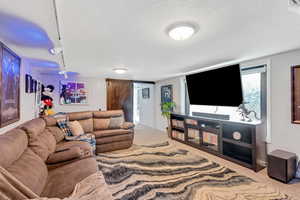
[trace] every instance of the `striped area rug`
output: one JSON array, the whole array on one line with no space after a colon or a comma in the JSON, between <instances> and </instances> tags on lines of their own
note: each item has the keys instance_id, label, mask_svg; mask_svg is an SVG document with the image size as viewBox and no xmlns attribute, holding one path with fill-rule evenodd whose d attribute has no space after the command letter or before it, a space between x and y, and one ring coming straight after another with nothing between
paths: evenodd
<instances>
[{"instance_id":1,"label":"striped area rug","mask_svg":"<svg viewBox=\"0 0 300 200\"><path fill-rule=\"evenodd\" d=\"M117 152L102 154L97 155L97 160L106 182L113 196L116 200L190 200L289 200L293 198L281 193L277 190L256 182L249 178L241 175L223 166L194 154L184 149L178 149L167 142L161 144L145 146L137 146L130 149Z\"/></svg>"}]
</instances>

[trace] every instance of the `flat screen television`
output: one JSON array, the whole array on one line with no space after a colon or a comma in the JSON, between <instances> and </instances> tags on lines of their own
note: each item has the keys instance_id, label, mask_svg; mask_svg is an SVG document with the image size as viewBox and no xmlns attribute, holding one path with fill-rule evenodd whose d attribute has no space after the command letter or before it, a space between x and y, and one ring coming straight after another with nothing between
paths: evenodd
<instances>
[{"instance_id":1,"label":"flat screen television","mask_svg":"<svg viewBox=\"0 0 300 200\"><path fill-rule=\"evenodd\" d=\"M189 96L190 104L195 105L225 106L236 107L240 105L243 101L243 97L240 67L239 65L233 65L231 66L225 67L207 71L186 76L187 87Z\"/></svg>"}]
</instances>

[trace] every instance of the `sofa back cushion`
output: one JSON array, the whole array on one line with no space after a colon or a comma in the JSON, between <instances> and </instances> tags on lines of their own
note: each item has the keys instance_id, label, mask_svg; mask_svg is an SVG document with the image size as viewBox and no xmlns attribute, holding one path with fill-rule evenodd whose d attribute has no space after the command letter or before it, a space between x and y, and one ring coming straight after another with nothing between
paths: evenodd
<instances>
[{"instance_id":1,"label":"sofa back cushion","mask_svg":"<svg viewBox=\"0 0 300 200\"><path fill-rule=\"evenodd\" d=\"M39 118L37 118L27 122L20 126L20 128L24 130L27 134L29 139L29 144L28 146L44 161L46 161L49 155L55 151L56 145L56 140L55 138L49 130L50 129L46 129L46 123L43 119Z\"/></svg>"},{"instance_id":2,"label":"sofa back cushion","mask_svg":"<svg viewBox=\"0 0 300 200\"><path fill-rule=\"evenodd\" d=\"M124 117L111 117L109 125L110 130L111 129L120 129L122 126L124 122Z\"/></svg>"},{"instance_id":3,"label":"sofa back cushion","mask_svg":"<svg viewBox=\"0 0 300 200\"><path fill-rule=\"evenodd\" d=\"M56 141L56 143L58 143L64 140L65 136L65 133L61 130L63 129L61 129L57 126L51 126L46 128L54 137Z\"/></svg>"},{"instance_id":4,"label":"sofa back cushion","mask_svg":"<svg viewBox=\"0 0 300 200\"><path fill-rule=\"evenodd\" d=\"M93 113L88 111L89 112L77 112L67 113L67 118L68 116L69 121L75 121L75 120L79 122L83 129L85 133L89 133L93 132L94 127L93 126Z\"/></svg>"},{"instance_id":5,"label":"sofa back cushion","mask_svg":"<svg viewBox=\"0 0 300 200\"><path fill-rule=\"evenodd\" d=\"M45 164L40 157L33 152L28 146L28 137L24 130L16 128L11 130L0 136L0 165L4 168L12 175L34 192L38 195L40 195L46 183L48 173L47 168Z\"/></svg>"},{"instance_id":6,"label":"sofa back cushion","mask_svg":"<svg viewBox=\"0 0 300 200\"><path fill-rule=\"evenodd\" d=\"M32 120L31 120L21 125L20 124L20 128L24 130L27 134L29 139L29 142L35 140L40 133L43 132L46 127L46 122L41 118L37 118Z\"/></svg>"},{"instance_id":7,"label":"sofa back cushion","mask_svg":"<svg viewBox=\"0 0 300 200\"><path fill-rule=\"evenodd\" d=\"M94 127L94 131L100 130L111 129L120 129L122 125L124 122L124 115L122 110L112 110L110 111L97 111L93 112L93 119Z\"/></svg>"},{"instance_id":8,"label":"sofa back cushion","mask_svg":"<svg viewBox=\"0 0 300 200\"><path fill-rule=\"evenodd\" d=\"M123 117L124 115L123 111L121 110L110 110L108 111L94 111L93 113L93 117L96 118L104 118L119 117Z\"/></svg>"},{"instance_id":9,"label":"sofa back cushion","mask_svg":"<svg viewBox=\"0 0 300 200\"><path fill-rule=\"evenodd\" d=\"M43 116L42 118L45 122L46 123L46 127L50 127L58 125L57 124L57 119L51 116Z\"/></svg>"},{"instance_id":10,"label":"sofa back cushion","mask_svg":"<svg viewBox=\"0 0 300 200\"><path fill-rule=\"evenodd\" d=\"M44 161L29 148L27 148L17 161L16 160L13 164L6 168L6 170L35 193L39 196L41 194L46 184L48 173L47 167Z\"/></svg>"},{"instance_id":11,"label":"sofa back cushion","mask_svg":"<svg viewBox=\"0 0 300 200\"><path fill-rule=\"evenodd\" d=\"M110 118L95 118L93 119L94 127L94 131L100 130L104 130L109 128L110 120Z\"/></svg>"},{"instance_id":12,"label":"sofa back cushion","mask_svg":"<svg viewBox=\"0 0 300 200\"><path fill-rule=\"evenodd\" d=\"M0 135L0 164L3 168L7 168L9 166L18 159L19 159L27 147L28 145L28 139L26 134L23 130L19 129L11 129L13 130L9 131L2 135Z\"/></svg>"},{"instance_id":13,"label":"sofa back cushion","mask_svg":"<svg viewBox=\"0 0 300 200\"><path fill-rule=\"evenodd\" d=\"M62 120L64 118L66 119L66 117L61 117L56 118L52 116L44 116L43 119L45 120L46 124L46 130L47 128L54 137L56 141L56 143L58 143L65 139L65 134L62 130L62 129L59 128L57 122L59 121L57 120Z\"/></svg>"},{"instance_id":14,"label":"sofa back cushion","mask_svg":"<svg viewBox=\"0 0 300 200\"><path fill-rule=\"evenodd\" d=\"M47 128L37 137L37 138L29 143L29 147L44 161L46 161L49 155L55 151L56 147L56 140L55 138Z\"/></svg>"}]
</instances>

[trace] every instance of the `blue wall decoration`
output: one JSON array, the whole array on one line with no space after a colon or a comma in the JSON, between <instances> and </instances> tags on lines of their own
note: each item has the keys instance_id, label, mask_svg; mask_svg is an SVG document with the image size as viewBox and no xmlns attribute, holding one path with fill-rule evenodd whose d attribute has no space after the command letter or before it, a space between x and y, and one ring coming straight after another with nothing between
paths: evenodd
<instances>
[{"instance_id":1,"label":"blue wall decoration","mask_svg":"<svg viewBox=\"0 0 300 200\"><path fill-rule=\"evenodd\" d=\"M21 59L12 51L2 43L0 41L0 71L1 69L0 80L1 81L0 88L0 126L3 127L15 122L20 119L20 71Z\"/></svg>"}]
</instances>

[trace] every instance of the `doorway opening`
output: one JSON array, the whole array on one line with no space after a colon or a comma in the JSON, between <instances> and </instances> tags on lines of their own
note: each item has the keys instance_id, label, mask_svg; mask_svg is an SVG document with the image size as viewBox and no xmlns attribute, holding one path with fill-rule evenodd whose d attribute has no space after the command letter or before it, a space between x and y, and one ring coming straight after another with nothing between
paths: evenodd
<instances>
[{"instance_id":1,"label":"doorway opening","mask_svg":"<svg viewBox=\"0 0 300 200\"><path fill-rule=\"evenodd\" d=\"M134 91L133 92L133 120L136 125L142 125L154 128L154 84L150 83L138 82L134 82L133 87Z\"/></svg>"}]
</instances>

